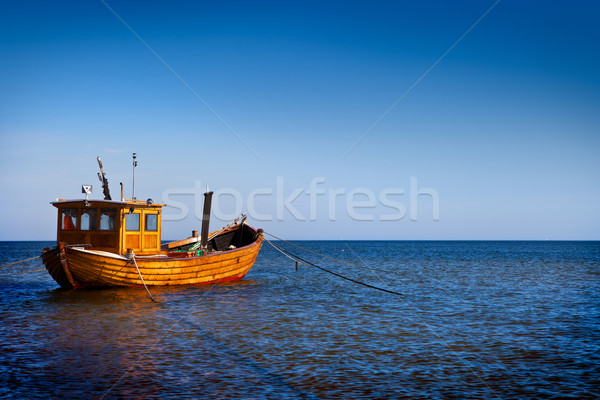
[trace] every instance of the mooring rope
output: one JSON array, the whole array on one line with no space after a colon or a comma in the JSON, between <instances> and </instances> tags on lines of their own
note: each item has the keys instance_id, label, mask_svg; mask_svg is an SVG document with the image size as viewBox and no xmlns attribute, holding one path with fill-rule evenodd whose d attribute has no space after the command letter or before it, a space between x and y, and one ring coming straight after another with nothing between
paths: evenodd
<instances>
[{"instance_id":1,"label":"mooring rope","mask_svg":"<svg viewBox=\"0 0 600 400\"><path fill-rule=\"evenodd\" d=\"M7 274L0 275L0 277L5 277L17 275L29 273L32 273L37 272L44 271L47 269L43 268L42 269L38 269L29 271L19 272L15 273Z\"/></svg>"},{"instance_id":2,"label":"mooring rope","mask_svg":"<svg viewBox=\"0 0 600 400\"><path fill-rule=\"evenodd\" d=\"M7 264L0 266L0 268L8 267L9 266L18 264L24 262L28 261L41 257L41 255L37 256L29 258L22 260Z\"/></svg>"},{"instance_id":3,"label":"mooring rope","mask_svg":"<svg viewBox=\"0 0 600 400\"><path fill-rule=\"evenodd\" d=\"M147 292L150 298L153 302L157 302L156 301L151 294L148 289L143 278L136 261L135 258L135 254L132 254L132 259L136 268L143 285Z\"/></svg>"},{"instance_id":4,"label":"mooring rope","mask_svg":"<svg viewBox=\"0 0 600 400\"><path fill-rule=\"evenodd\" d=\"M373 289L396 295L404 297L404 294L391 290L368 284L343 275L327 269L312 263L291 252L276 245L269 240L265 239L268 243L283 254L289 258L300 262L305 265L314 267L328 273L338 277L360 285Z\"/></svg>"},{"instance_id":5,"label":"mooring rope","mask_svg":"<svg viewBox=\"0 0 600 400\"><path fill-rule=\"evenodd\" d=\"M363 268L362 266L355 264L347 262L324 255L311 250L300 246L293 243L285 240L267 232L263 232L266 234L276 239L288 244L296 247L302 250L316 255L325 258L341 263L356 267Z\"/></svg>"},{"instance_id":6,"label":"mooring rope","mask_svg":"<svg viewBox=\"0 0 600 400\"><path fill-rule=\"evenodd\" d=\"M363 269L367 269L376 273L384 273L388 274L388 271L384 271L380 269L374 268L367 265L359 265L324 255L293 243L269 233L264 231L264 233L278 240L288 244L297 248L304 251L311 253L320 257L324 258L340 263L359 268ZM353 252L354 252L349 246L345 243L348 248Z\"/></svg>"}]
</instances>

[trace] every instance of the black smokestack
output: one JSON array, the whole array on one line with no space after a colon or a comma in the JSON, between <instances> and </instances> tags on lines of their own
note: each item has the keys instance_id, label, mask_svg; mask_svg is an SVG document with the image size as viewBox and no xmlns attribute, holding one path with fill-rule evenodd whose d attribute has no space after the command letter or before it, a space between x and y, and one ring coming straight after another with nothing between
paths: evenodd
<instances>
[{"instance_id":1,"label":"black smokestack","mask_svg":"<svg viewBox=\"0 0 600 400\"><path fill-rule=\"evenodd\" d=\"M213 192L211 191L204 194L204 198L203 215L201 231L201 248L203 251L207 251L207 246L209 230L209 226L211 207L212 198Z\"/></svg>"}]
</instances>

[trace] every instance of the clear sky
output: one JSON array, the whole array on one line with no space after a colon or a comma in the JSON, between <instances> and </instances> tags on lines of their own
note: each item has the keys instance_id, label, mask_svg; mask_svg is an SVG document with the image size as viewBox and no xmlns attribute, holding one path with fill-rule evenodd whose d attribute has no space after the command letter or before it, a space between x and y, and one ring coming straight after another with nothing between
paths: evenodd
<instances>
[{"instance_id":1,"label":"clear sky","mask_svg":"<svg viewBox=\"0 0 600 400\"><path fill-rule=\"evenodd\" d=\"M4 203L0 211L0 240L55 239L56 210L48 203L57 198L81 198L81 184L94 184L94 199L102 196L95 157L101 156L115 198L123 181L127 197L131 195L131 154L137 151L136 196L172 203L165 211L163 238L178 239L200 227L198 203L207 184L219 200L210 228L218 228L239 211L249 209L251 224L288 239L600 239L600 3L593 1L550 2L494 1L254 2L118 1L24 2L3 2L0 19L0 191Z\"/></svg>"}]
</instances>

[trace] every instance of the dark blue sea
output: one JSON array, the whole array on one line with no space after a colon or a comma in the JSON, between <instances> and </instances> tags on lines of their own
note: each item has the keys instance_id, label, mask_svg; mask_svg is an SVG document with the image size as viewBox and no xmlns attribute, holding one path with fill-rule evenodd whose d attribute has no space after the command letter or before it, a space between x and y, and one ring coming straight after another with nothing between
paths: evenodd
<instances>
[{"instance_id":1,"label":"dark blue sea","mask_svg":"<svg viewBox=\"0 0 600 400\"><path fill-rule=\"evenodd\" d=\"M302 264L298 268L266 242L252 271L239 283L193 287L149 287L157 302L152 302L143 288L84 291L61 290L44 270L40 258L0 269L0 398L28 399L39 398L124 399L132 398L281 399L396 398L575 399L600 398L600 242L438 241L300 241L295 244L355 266L319 257L283 242L274 242L324 268L348 278L393 292L379 291ZM0 242L0 265L39 255L52 242Z\"/></svg>"}]
</instances>

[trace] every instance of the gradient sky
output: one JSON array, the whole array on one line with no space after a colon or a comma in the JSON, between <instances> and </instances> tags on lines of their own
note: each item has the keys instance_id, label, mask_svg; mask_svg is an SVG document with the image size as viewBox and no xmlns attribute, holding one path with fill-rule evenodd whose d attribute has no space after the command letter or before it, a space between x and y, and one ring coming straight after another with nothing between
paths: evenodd
<instances>
[{"instance_id":1,"label":"gradient sky","mask_svg":"<svg viewBox=\"0 0 600 400\"><path fill-rule=\"evenodd\" d=\"M199 227L194 194L206 186L220 192L219 213L233 215L238 205L231 193L238 193L244 209L254 193L252 208L263 217L270 214L272 221L251 219L251 224L288 239L520 239L533 240L600 239L600 3L593 1L547 2L494 1L350 2L223 2L149 1L137 3L110 1L4 2L0 18L0 189L2 196L0 240L54 240L56 216L50 201L59 198L81 198L81 184L94 184L94 198L102 197L95 157L101 155L114 197L118 197L120 181L131 194L131 153L137 152L136 197L179 203L164 210L168 220L163 225L163 239L180 239ZM438 194L440 220L434 221L434 196L419 194L411 207L411 178L419 192ZM348 200L374 206L353 208L356 214L373 220L359 220L346 212ZM312 198L307 192L318 177L321 194ZM281 203L289 198L300 218ZM226 224L213 216L212 229Z\"/></svg>"}]
</instances>

